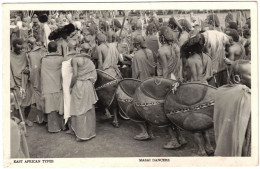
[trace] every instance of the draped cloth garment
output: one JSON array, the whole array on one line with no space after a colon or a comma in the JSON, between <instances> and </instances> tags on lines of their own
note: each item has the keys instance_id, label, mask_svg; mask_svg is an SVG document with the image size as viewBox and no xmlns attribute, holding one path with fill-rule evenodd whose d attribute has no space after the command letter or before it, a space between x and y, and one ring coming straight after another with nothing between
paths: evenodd
<instances>
[{"instance_id":1,"label":"draped cloth garment","mask_svg":"<svg viewBox=\"0 0 260 169\"><path fill-rule=\"evenodd\" d=\"M70 102L71 100L70 87L73 74L73 68L71 64L71 60L73 59L68 59L70 60L64 61L62 63L62 83L63 87L64 103L64 115L65 123L67 123L67 121L70 116Z\"/></svg>"},{"instance_id":2,"label":"draped cloth garment","mask_svg":"<svg viewBox=\"0 0 260 169\"><path fill-rule=\"evenodd\" d=\"M251 111L251 90L245 85L238 84L236 85L226 85L219 88L218 89L215 96L214 117L214 128L216 144L215 156L250 156L251 132L251 125L250 121Z\"/></svg>"},{"instance_id":3,"label":"draped cloth garment","mask_svg":"<svg viewBox=\"0 0 260 169\"><path fill-rule=\"evenodd\" d=\"M121 78L122 77L119 69L117 66L118 61L120 56L119 57L119 53L117 49L117 44L115 43L109 43L108 46L109 50L108 48L108 53L104 61L102 70L109 74L110 75L116 78L117 79Z\"/></svg>"},{"instance_id":4,"label":"draped cloth garment","mask_svg":"<svg viewBox=\"0 0 260 169\"><path fill-rule=\"evenodd\" d=\"M78 73L77 80L75 84L72 89L71 98L70 112L71 118L71 127L77 137L82 140L87 140L92 138L95 137L96 124L95 109L94 104L97 102L98 98L96 92L94 88L94 84L97 78L97 73L94 65L92 61L84 56L84 65L78 67Z\"/></svg>"},{"instance_id":5,"label":"draped cloth garment","mask_svg":"<svg viewBox=\"0 0 260 169\"><path fill-rule=\"evenodd\" d=\"M43 35L42 39L43 37L43 42L46 48L48 47L48 44L50 41L48 38L51 32L51 30L48 24L46 23L44 23L43 26Z\"/></svg>"},{"instance_id":6,"label":"draped cloth garment","mask_svg":"<svg viewBox=\"0 0 260 169\"><path fill-rule=\"evenodd\" d=\"M203 68L203 72L198 78L198 79L201 83L205 83L206 82L207 84L207 79L213 76L212 63L211 58L206 54L202 53L202 58Z\"/></svg>"},{"instance_id":7,"label":"draped cloth garment","mask_svg":"<svg viewBox=\"0 0 260 169\"><path fill-rule=\"evenodd\" d=\"M10 66L11 70L10 77L10 83L11 81L10 87L15 89L14 92L16 92L16 95L20 106L25 107L30 106L32 103L32 86L30 82L29 81L29 77L28 75L23 73L23 70L28 66L28 62L26 54L24 52L18 55L16 53L12 52L11 51L10 60ZM25 97L23 97L19 94L20 88L19 90L18 86L24 89L25 91ZM16 102L15 107L17 110L18 108L18 106Z\"/></svg>"},{"instance_id":8,"label":"draped cloth garment","mask_svg":"<svg viewBox=\"0 0 260 169\"><path fill-rule=\"evenodd\" d=\"M47 117L48 123L48 131L51 132L58 132L62 130L63 128L63 113L64 111L62 85L62 80L61 69L63 58L62 56L56 53L52 53L47 55L42 59L41 74L42 92L42 96L44 99L44 112L49 116Z\"/></svg>"},{"instance_id":9,"label":"draped cloth garment","mask_svg":"<svg viewBox=\"0 0 260 169\"><path fill-rule=\"evenodd\" d=\"M134 58L133 57L132 66L132 77L136 79L140 79L142 81L149 77L151 77L155 75L155 67L156 65L154 61L153 55L151 51L152 50L146 49L142 49L137 51Z\"/></svg>"},{"instance_id":10,"label":"draped cloth garment","mask_svg":"<svg viewBox=\"0 0 260 169\"><path fill-rule=\"evenodd\" d=\"M36 108L39 110L43 110L43 104L41 100L41 78L40 74L41 68L41 59L46 55L46 51L38 46L36 47L28 53L29 66L30 74L30 81L32 85L33 89L32 99L32 103L36 103Z\"/></svg>"},{"instance_id":11,"label":"draped cloth garment","mask_svg":"<svg viewBox=\"0 0 260 169\"><path fill-rule=\"evenodd\" d=\"M10 140L11 154L11 158L30 158L29 151L28 147L27 142L24 131L21 129L15 121L11 119L10 122L11 127L10 134Z\"/></svg>"}]
</instances>

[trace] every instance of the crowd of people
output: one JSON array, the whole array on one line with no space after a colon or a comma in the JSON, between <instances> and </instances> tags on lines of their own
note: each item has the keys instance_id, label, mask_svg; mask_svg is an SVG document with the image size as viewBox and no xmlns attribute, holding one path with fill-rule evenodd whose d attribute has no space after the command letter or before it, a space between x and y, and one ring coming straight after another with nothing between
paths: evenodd
<instances>
[{"instance_id":1,"label":"crowd of people","mask_svg":"<svg viewBox=\"0 0 260 169\"><path fill-rule=\"evenodd\" d=\"M90 140L96 136L96 122L95 105L98 100L94 85L97 79L97 69L102 70L117 79L128 78L138 79L142 81L149 77L160 76L183 82L191 82L208 83L209 79L223 69L227 69L230 84L219 88L215 102L214 120L216 140L216 155L241 156L246 133L248 132L251 108L250 101L251 75L250 63L251 57L251 45L250 18L246 18L242 10L237 13L238 19L234 19L231 10L225 18L225 25L220 25L217 14L209 14L206 20L197 20L192 14L190 19L178 19L173 15L167 21L157 16L155 12L148 15L132 16L125 15L122 22L114 17L97 17L90 15L82 20L80 13L62 12L35 15L31 18L18 15L11 19L10 32L11 49L10 60L11 75L12 121L13 125L21 124L33 127L33 122L46 123L48 132L59 132L66 129L66 133L74 134L77 141ZM34 122L27 119L32 105L39 110L34 116ZM235 131L237 135L232 137L229 132ZM232 120L233 124L227 123L226 119ZM28 151L24 152L23 156L28 156ZM21 116L16 116L19 109ZM13 155L18 157L20 152ZM110 112L105 112L108 117Z\"/></svg>"}]
</instances>

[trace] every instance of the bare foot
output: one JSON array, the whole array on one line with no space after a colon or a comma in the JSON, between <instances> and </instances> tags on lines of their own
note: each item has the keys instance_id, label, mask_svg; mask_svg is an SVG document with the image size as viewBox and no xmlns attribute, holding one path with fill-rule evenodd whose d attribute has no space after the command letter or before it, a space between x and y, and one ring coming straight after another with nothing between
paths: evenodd
<instances>
[{"instance_id":1,"label":"bare foot","mask_svg":"<svg viewBox=\"0 0 260 169\"><path fill-rule=\"evenodd\" d=\"M68 130L67 129L66 134L73 134L71 135L75 134L70 130Z\"/></svg>"},{"instance_id":2,"label":"bare foot","mask_svg":"<svg viewBox=\"0 0 260 169\"><path fill-rule=\"evenodd\" d=\"M166 148L164 149L177 149L181 147L181 144L178 143L177 139L172 139L162 147Z\"/></svg>"},{"instance_id":3,"label":"bare foot","mask_svg":"<svg viewBox=\"0 0 260 169\"><path fill-rule=\"evenodd\" d=\"M111 119L112 117L111 113L106 109L105 110L105 114L107 118L107 119Z\"/></svg>"},{"instance_id":4,"label":"bare foot","mask_svg":"<svg viewBox=\"0 0 260 169\"><path fill-rule=\"evenodd\" d=\"M119 124L118 121L113 121L112 124L114 127L119 128Z\"/></svg>"},{"instance_id":5,"label":"bare foot","mask_svg":"<svg viewBox=\"0 0 260 169\"><path fill-rule=\"evenodd\" d=\"M214 154L214 150L212 146L210 145L205 145L205 150L208 155L210 155Z\"/></svg>"},{"instance_id":6,"label":"bare foot","mask_svg":"<svg viewBox=\"0 0 260 169\"><path fill-rule=\"evenodd\" d=\"M205 150L199 150L198 153L199 156L207 156L207 154Z\"/></svg>"},{"instance_id":7,"label":"bare foot","mask_svg":"<svg viewBox=\"0 0 260 169\"><path fill-rule=\"evenodd\" d=\"M186 145L187 143L186 139L182 136L180 138L179 136L179 141L181 145Z\"/></svg>"},{"instance_id":8,"label":"bare foot","mask_svg":"<svg viewBox=\"0 0 260 169\"><path fill-rule=\"evenodd\" d=\"M141 133L137 135L134 137L134 139L139 140L146 140L150 138L151 137L147 134L149 133Z\"/></svg>"},{"instance_id":9,"label":"bare foot","mask_svg":"<svg viewBox=\"0 0 260 169\"><path fill-rule=\"evenodd\" d=\"M27 120L24 122L28 125L26 126L32 127L33 126L33 122L32 122L28 120Z\"/></svg>"}]
</instances>

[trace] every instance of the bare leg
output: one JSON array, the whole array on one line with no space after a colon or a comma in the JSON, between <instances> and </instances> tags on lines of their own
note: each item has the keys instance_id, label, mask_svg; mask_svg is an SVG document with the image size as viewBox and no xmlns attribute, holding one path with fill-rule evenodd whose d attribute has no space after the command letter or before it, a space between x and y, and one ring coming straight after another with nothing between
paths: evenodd
<instances>
[{"instance_id":1,"label":"bare leg","mask_svg":"<svg viewBox=\"0 0 260 169\"><path fill-rule=\"evenodd\" d=\"M146 140L150 138L148 133L147 132L145 125L145 123L137 123L139 126L141 130L141 133L135 136L134 139L139 140Z\"/></svg>"},{"instance_id":2,"label":"bare leg","mask_svg":"<svg viewBox=\"0 0 260 169\"><path fill-rule=\"evenodd\" d=\"M28 117L31 109L31 106L26 106L28 107L22 108L22 114L26 124L30 127L33 126L33 121L32 123L29 119L28 121Z\"/></svg>"},{"instance_id":3,"label":"bare leg","mask_svg":"<svg viewBox=\"0 0 260 169\"><path fill-rule=\"evenodd\" d=\"M181 145L183 145L187 144L187 141L186 140L181 133L179 128L176 126L174 126L178 140Z\"/></svg>"},{"instance_id":4,"label":"bare leg","mask_svg":"<svg viewBox=\"0 0 260 169\"><path fill-rule=\"evenodd\" d=\"M208 131L203 131L202 134L203 137L205 142L205 150L208 155L210 155L214 153L214 150L210 142L209 134Z\"/></svg>"},{"instance_id":5,"label":"bare leg","mask_svg":"<svg viewBox=\"0 0 260 169\"><path fill-rule=\"evenodd\" d=\"M194 137L195 140L197 144L199 149L198 154L200 156L207 156L207 152L206 154L203 144L203 142L201 136L202 136L201 133L195 132L197 133L193 133Z\"/></svg>"},{"instance_id":6,"label":"bare leg","mask_svg":"<svg viewBox=\"0 0 260 169\"><path fill-rule=\"evenodd\" d=\"M151 139L154 139L154 135L151 129L151 124L147 122L145 122L145 123L147 130L148 133Z\"/></svg>"},{"instance_id":7,"label":"bare leg","mask_svg":"<svg viewBox=\"0 0 260 169\"><path fill-rule=\"evenodd\" d=\"M175 135L174 136L174 132L172 126L169 126L168 129L169 134L171 138L170 137L170 141L164 145L164 148L167 149L176 149L182 146L179 144L177 139Z\"/></svg>"},{"instance_id":8,"label":"bare leg","mask_svg":"<svg viewBox=\"0 0 260 169\"><path fill-rule=\"evenodd\" d=\"M118 105L116 99L114 99L114 100L110 106L110 110L111 108L114 116L112 124L113 126L118 128L119 127L117 113L118 115Z\"/></svg>"},{"instance_id":9,"label":"bare leg","mask_svg":"<svg viewBox=\"0 0 260 169\"><path fill-rule=\"evenodd\" d=\"M109 120L110 118L111 120L112 116L108 109L106 107L105 110L105 114Z\"/></svg>"}]
</instances>

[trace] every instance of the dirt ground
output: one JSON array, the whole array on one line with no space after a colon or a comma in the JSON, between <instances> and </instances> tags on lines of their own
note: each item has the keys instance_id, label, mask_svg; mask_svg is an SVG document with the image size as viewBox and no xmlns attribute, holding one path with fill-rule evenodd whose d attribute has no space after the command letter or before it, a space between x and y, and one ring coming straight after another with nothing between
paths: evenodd
<instances>
[{"instance_id":1,"label":"dirt ground","mask_svg":"<svg viewBox=\"0 0 260 169\"><path fill-rule=\"evenodd\" d=\"M197 156L198 147L194 142L192 134L186 131L181 131L188 143L188 144L177 150L169 150L163 149L163 145L169 140L169 136L165 128L160 128L153 125L153 130L155 137L153 140L141 141L134 140L133 137L140 132L138 127L134 122L127 120L119 119L120 124L120 128L114 128L111 124L112 120L103 120L103 114L99 112L97 113L96 133L96 137L88 141L82 142L77 142L74 135L66 134L64 130L59 133L48 133L47 131L46 124L40 124L34 123L33 127L27 127L28 133L27 140L31 158L62 158L107 157L153 157L157 156L161 157L168 156L172 157L185 156ZM215 146L214 139L214 135L211 128L210 135L212 145ZM32 109L31 113L34 113L35 109Z\"/></svg>"}]
</instances>

